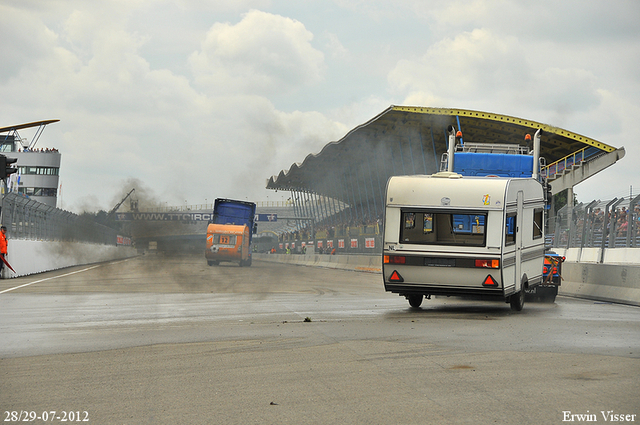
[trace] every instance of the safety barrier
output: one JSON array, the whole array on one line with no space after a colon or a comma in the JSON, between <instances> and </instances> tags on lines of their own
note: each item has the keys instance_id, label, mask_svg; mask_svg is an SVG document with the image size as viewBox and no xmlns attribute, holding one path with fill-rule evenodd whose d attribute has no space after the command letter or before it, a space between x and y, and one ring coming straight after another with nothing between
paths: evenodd
<instances>
[{"instance_id":1,"label":"safety barrier","mask_svg":"<svg viewBox=\"0 0 640 425\"><path fill-rule=\"evenodd\" d=\"M77 242L41 241L20 239L16 240L9 239L9 252L7 259L16 272L12 272L5 267L2 273L5 278L19 277L74 266L83 265L126 258L137 255L136 249L129 246L122 246Z\"/></svg>"},{"instance_id":2,"label":"safety barrier","mask_svg":"<svg viewBox=\"0 0 640 425\"><path fill-rule=\"evenodd\" d=\"M625 249L605 250L605 264L598 262L601 256L598 249L555 249L557 253L568 258L563 265L562 281L559 291L560 295L592 300L634 305L640 306L640 249L634 248ZM256 254L253 259L258 260L300 265L377 273L382 271L381 255L336 255L308 254L304 255L290 254Z\"/></svg>"},{"instance_id":3,"label":"safety barrier","mask_svg":"<svg viewBox=\"0 0 640 425\"><path fill-rule=\"evenodd\" d=\"M566 257L566 260L562 267L562 282L558 292L561 295L607 302L613 302L640 306L640 248L628 248L608 249L604 251L604 257L600 248L570 248L568 249L554 249L555 252ZM600 262L600 258L604 258L604 262Z\"/></svg>"},{"instance_id":4,"label":"safety barrier","mask_svg":"<svg viewBox=\"0 0 640 425\"><path fill-rule=\"evenodd\" d=\"M381 255L335 255L310 253L304 254L262 254L254 253L253 258L257 260L267 261L307 266L311 266L376 273L382 273Z\"/></svg>"}]
</instances>

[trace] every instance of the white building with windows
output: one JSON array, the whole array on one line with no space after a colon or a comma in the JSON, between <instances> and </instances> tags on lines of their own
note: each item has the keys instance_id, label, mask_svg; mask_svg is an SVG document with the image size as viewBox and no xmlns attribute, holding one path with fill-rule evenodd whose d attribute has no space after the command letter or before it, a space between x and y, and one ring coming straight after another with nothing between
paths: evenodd
<instances>
[{"instance_id":1,"label":"white building with windows","mask_svg":"<svg viewBox=\"0 0 640 425\"><path fill-rule=\"evenodd\" d=\"M3 191L15 192L52 207L56 207L57 203L61 154L56 149L48 148L36 148L35 145L45 125L59 120L49 120L0 128L0 153L8 158L14 158L18 160L10 166L18 169L17 173L11 175L7 182L7 187L2 187ZM36 134L30 142L20 137L17 130L31 127L38 127Z\"/></svg>"}]
</instances>

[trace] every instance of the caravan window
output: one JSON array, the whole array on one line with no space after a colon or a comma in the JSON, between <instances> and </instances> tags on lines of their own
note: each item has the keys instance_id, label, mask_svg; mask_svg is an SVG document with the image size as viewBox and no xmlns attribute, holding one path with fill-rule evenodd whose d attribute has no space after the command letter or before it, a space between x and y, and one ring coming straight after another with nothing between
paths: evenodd
<instances>
[{"instance_id":1,"label":"caravan window","mask_svg":"<svg viewBox=\"0 0 640 425\"><path fill-rule=\"evenodd\" d=\"M543 231L543 210L541 209L535 209L534 212L533 238L534 239L538 239L542 237Z\"/></svg>"},{"instance_id":2,"label":"caravan window","mask_svg":"<svg viewBox=\"0 0 640 425\"><path fill-rule=\"evenodd\" d=\"M515 212L513 213L509 213L506 215L505 230L505 245L515 244L516 222L516 218L517 216Z\"/></svg>"},{"instance_id":3,"label":"caravan window","mask_svg":"<svg viewBox=\"0 0 640 425\"><path fill-rule=\"evenodd\" d=\"M455 212L403 210L401 220L401 231L400 239L402 243L423 244L455 245L470 246L485 246L487 212L463 213Z\"/></svg>"}]
</instances>

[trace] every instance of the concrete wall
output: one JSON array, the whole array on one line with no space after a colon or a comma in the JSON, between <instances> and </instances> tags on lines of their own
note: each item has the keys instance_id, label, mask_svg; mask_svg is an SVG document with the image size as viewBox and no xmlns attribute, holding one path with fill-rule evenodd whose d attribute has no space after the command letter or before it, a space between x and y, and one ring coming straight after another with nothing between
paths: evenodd
<instances>
[{"instance_id":1,"label":"concrete wall","mask_svg":"<svg viewBox=\"0 0 640 425\"><path fill-rule=\"evenodd\" d=\"M558 254L566 256L567 260L563 263L562 281L559 291L560 295L603 301L635 305L640 305L640 248L630 248L605 250L605 264L600 264L600 248L583 249L573 248L565 250L560 249L555 250ZM309 254L305 255L267 254L254 254L254 259L292 264L381 273L381 255L329 255Z\"/></svg>"},{"instance_id":2,"label":"concrete wall","mask_svg":"<svg viewBox=\"0 0 640 425\"><path fill-rule=\"evenodd\" d=\"M560 295L635 305L640 305L640 248L618 248L605 250L604 263L600 263L601 253L601 248L571 248L569 249L555 249L557 253L566 257L562 274L563 279L559 291Z\"/></svg>"},{"instance_id":3,"label":"concrete wall","mask_svg":"<svg viewBox=\"0 0 640 425\"><path fill-rule=\"evenodd\" d=\"M3 271L3 277L7 278L23 276L67 267L125 258L137 255L136 251L133 247L103 245L87 243L55 242L48 241L18 240L9 239L7 260L15 270L15 274L5 267Z\"/></svg>"},{"instance_id":4,"label":"concrete wall","mask_svg":"<svg viewBox=\"0 0 640 425\"><path fill-rule=\"evenodd\" d=\"M359 271L381 273L382 269L381 255L335 255L308 253L304 255L298 254L261 254L253 253L253 259L258 260L300 265Z\"/></svg>"}]
</instances>

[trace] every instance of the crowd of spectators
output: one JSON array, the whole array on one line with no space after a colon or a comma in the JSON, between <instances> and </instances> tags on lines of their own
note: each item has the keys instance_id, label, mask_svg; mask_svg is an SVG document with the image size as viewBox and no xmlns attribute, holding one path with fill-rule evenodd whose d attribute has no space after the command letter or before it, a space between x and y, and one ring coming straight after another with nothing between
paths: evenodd
<instances>
[{"instance_id":1,"label":"crowd of spectators","mask_svg":"<svg viewBox=\"0 0 640 425\"><path fill-rule=\"evenodd\" d=\"M611 237L612 231L615 238L619 240L615 245L625 244L628 236L636 240L636 245L640 245L640 205L636 205L632 211L625 206L619 207L609 212L605 218L605 211L601 208L594 209L591 217L587 217L583 214L575 218L575 233L573 239L576 243L580 243L584 232L586 239L591 241L600 240L603 234L605 238ZM567 228L561 234L560 241L560 245L567 243L570 236ZM585 230L585 217L587 227ZM634 233L629 235L629 231Z\"/></svg>"},{"instance_id":2,"label":"crowd of spectators","mask_svg":"<svg viewBox=\"0 0 640 425\"><path fill-rule=\"evenodd\" d=\"M31 149L29 148L26 148L22 149L18 149L18 152L34 152L43 153L60 152L55 148L35 148Z\"/></svg>"},{"instance_id":3,"label":"crowd of spectators","mask_svg":"<svg viewBox=\"0 0 640 425\"><path fill-rule=\"evenodd\" d=\"M307 225L299 230L293 230L279 235L279 242L303 241L319 239L332 239L342 237L354 236L366 234L375 235L380 234L382 227L382 218L374 220L364 220L360 222L353 220L347 222L335 223L320 222L314 226Z\"/></svg>"}]
</instances>

